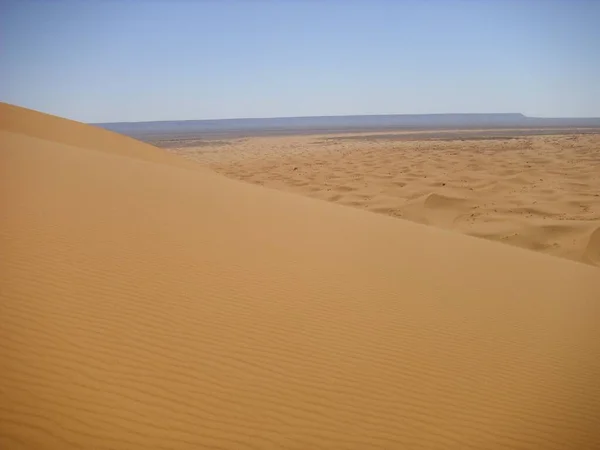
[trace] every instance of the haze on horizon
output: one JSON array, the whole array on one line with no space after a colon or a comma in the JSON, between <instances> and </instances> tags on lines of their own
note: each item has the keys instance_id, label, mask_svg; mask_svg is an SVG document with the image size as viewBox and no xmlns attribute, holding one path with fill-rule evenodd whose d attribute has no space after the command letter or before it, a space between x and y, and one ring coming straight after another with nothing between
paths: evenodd
<instances>
[{"instance_id":1,"label":"haze on horizon","mask_svg":"<svg viewBox=\"0 0 600 450\"><path fill-rule=\"evenodd\" d=\"M600 58L597 47L600 42L600 3L592 0L508 1L305 1L274 2L104 1L26 1L0 0L0 79L0 101L10 103L85 122L105 122L385 114L480 113L520 113L535 117L600 117Z\"/></svg>"}]
</instances>

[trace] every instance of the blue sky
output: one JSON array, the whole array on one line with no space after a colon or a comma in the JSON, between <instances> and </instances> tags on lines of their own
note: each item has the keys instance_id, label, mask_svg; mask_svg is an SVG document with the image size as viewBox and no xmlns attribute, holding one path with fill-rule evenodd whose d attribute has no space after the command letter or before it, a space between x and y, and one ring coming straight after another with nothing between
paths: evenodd
<instances>
[{"instance_id":1,"label":"blue sky","mask_svg":"<svg viewBox=\"0 0 600 450\"><path fill-rule=\"evenodd\" d=\"M0 0L0 100L86 122L96 122L364 114L472 112L515 112L544 117L600 117L600 1L590 0L472 0L366 1L351 0L191 1L128 0L74 1L48 0Z\"/></svg>"}]
</instances>

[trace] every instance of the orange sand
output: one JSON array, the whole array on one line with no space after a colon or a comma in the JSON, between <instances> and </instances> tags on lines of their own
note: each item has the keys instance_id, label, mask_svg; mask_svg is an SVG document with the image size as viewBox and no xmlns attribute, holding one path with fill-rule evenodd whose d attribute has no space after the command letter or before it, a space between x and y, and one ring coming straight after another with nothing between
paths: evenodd
<instances>
[{"instance_id":1,"label":"orange sand","mask_svg":"<svg viewBox=\"0 0 600 450\"><path fill-rule=\"evenodd\" d=\"M227 179L175 156L95 128L4 105L0 105L1 216L0 221L0 449L318 449L451 449L591 449L600 446L600 276L597 268L406 221Z\"/></svg>"}]
</instances>

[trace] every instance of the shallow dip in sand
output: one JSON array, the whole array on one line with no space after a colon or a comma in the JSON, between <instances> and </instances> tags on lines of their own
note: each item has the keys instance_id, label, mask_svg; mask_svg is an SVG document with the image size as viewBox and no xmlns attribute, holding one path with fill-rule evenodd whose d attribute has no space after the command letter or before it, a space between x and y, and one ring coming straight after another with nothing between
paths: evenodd
<instances>
[{"instance_id":1,"label":"shallow dip in sand","mask_svg":"<svg viewBox=\"0 0 600 450\"><path fill-rule=\"evenodd\" d=\"M225 141L180 144L170 150L201 163L229 177L347 205L502 242L594 265L600 265L600 134L523 136L528 130L464 132L446 131L439 132L370 134L366 135L259 137ZM550 130L529 130L529 134L557 132Z\"/></svg>"},{"instance_id":2,"label":"shallow dip in sand","mask_svg":"<svg viewBox=\"0 0 600 450\"><path fill-rule=\"evenodd\" d=\"M2 104L0 110L1 207L0 217L0 448L5 449L495 449L600 449L600 270L591 266L407 221L228 179L179 156L97 128ZM403 188L414 194L398 210L433 218L441 224L470 223L456 218L479 198L459 181L505 196L525 185L501 151L489 155L492 177L486 177L479 151L450 160L446 143L422 153L414 142L404 161L383 144L369 144L354 153L354 143L321 140L314 148L288 140L241 142L239 153L253 152L254 160L229 150L230 162L215 152L215 164L259 182L277 182L327 198L370 207L397 208ZM568 187L589 210L573 205L569 213L585 224L597 205L572 176L542 188L562 208L564 200L555 193ZM577 164L580 183L591 183L592 154L569 163L553 139L533 142L545 148L554 167ZM287 141L285 159L266 146ZM542 175L526 172L526 181ZM421 190L437 191L422 199Z\"/></svg>"}]
</instances>

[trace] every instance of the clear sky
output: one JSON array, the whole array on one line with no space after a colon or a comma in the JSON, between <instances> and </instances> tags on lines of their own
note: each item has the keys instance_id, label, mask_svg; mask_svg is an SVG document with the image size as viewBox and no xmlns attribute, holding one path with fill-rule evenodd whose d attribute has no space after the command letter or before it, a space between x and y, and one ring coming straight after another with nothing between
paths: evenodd
<instances>
[{"instance_id":1,"label":"clear sky","mask_svg":"<svg viewBox=\"0 0 600 450\"><path fill-rule=\"evenodd\" d=\"M600 1L592 0L418 0L305 0L255 1L64 0L0 0L0 100L86 122L96 122L364 114L475 112L515 112L544 117L600 117Z\"/></svg>"}]
</instances>

